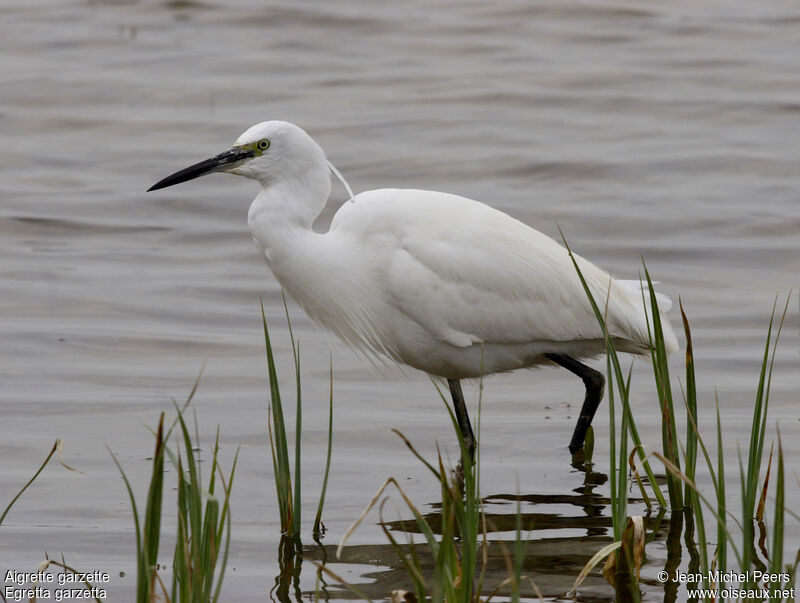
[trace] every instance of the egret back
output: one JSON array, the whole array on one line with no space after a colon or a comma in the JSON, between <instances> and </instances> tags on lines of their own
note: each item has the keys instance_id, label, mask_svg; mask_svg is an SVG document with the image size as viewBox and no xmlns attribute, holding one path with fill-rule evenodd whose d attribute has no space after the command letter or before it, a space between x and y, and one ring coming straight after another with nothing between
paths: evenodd
<instances>
[{"instance_id":1,"label":"egret back","mask_svg":"<svg viewBox=\"0 0 800 603\"><path fill-rule=\"evenodd\" d=\"M362 193L343 206L334 218L329 235L360 242L366 255L375 259L371 270L385 280L385 302L413 320L437 340L456 347L465 347L477 344L519 344L529 342L558 342L603 339L600 329L567 251L550 238L519 221L482 203L447 193L404 189L383 189ZM576 258L596 300L607 307L607 324L612 337L628 344L629 351L644 353L649 349L647 317L640 290L618 280L585 259ZM668 322L664 318L667 347L677 350L677 341Z\"/></svg>"}]
</instances>

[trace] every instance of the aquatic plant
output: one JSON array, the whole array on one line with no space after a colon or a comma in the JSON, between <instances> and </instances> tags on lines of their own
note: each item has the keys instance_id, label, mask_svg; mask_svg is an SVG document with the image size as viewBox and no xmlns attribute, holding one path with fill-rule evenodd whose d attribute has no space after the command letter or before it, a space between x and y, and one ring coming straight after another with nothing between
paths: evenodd
<instances>
[{"instance_id":1,"label":"aquatic plant","mask_svg":"<svg viewBox=\"0 0 800 603\"><path fill-rule=\"evenodd\" d=\"M289 536L295 543L296 551L301 551L300 537L301 529L301 496L302 400L300 361L300 348L294 337L285 297L283 299L292 351L296 395L294 447L294 484L289 461L289 450L279 381L270 337L263 305L261 303L261 310L267 361L270 402L268 406L268 429L282 534ZM320 538L324 530L321 519L326 493L331 462L333 421L333 369L331 360L327 451L322 483L312 532L315 539Z\"/></svg>"},{"instance_id":2,"label":"aquatic plant","mask_svg":"<svg viewBox=\"0 0 800 603\"><path fill-rule=\"evenodd\" d=\"M772 461L772 452L763 482L761 476L770 388L777 344L788 307L788 299L774 337L775 305L769 322L753 412L746 468L740 456L739 468L742 500L741 518L735 518L727 507L722 427L718 399L716 405L717 462L715 469L698 426L695 366L691 330L682 303L679 303L687 345L685 358L686 386L683 395L687 427L685 443L680 442L677 432L675 407L657 296L648 269L644 264L643 303L649 304L648 323L653 373L662 421L662 451L649 453L660 460L667 470L667 487L673 521L680 522L686 516L688 544L699 554L699 575L712 576L712 570L724 571L728 566L727 553L729 546L735 553L739 572L750 576L749 570L769 567L775 573L790 576L789 582L794 583L797 564L782 567L785 512L784 498L783 453L778 436L778 475L775 492L772 553L764 545L767 538L763 516ZM625 554L625 536L620 531L622 523L637 519L627 517L625 501L626 482L626 433L630 432L656 498L664 506L664 499L647 463L645 449L638 440L628 400L630 373L624 378L613 342L606 328L604 318L584 279L568 244L564 241L606 339L610 424L611 505L615 543L607 547L587 565L594 567L604 556L610 556L605 569L615 565L619 577L620 560ZM702 451L712 481L714 502L705 497L695 482L698 450ZM709 554L703 506L709 509L716 522L717 547L713 555ZM619 441L619 455L615 454L614 382L621 397L623 411ZM731 516L742 529L741 547L735 547L727 522ZM638 570L635 579L623 581L631 587L624 597L638 599ZM758 524L760 533L759 548L764 560L758 560L754 524ZM757 587L753 581L741 585L744 589ZM617 580L608 580L619 590L621 581ZM771 589L780 588L781 584L769 583ZM705 586L719 586L706 579ZM692 531L695 526L698 532L695 539ZM629 557L625 564L631 568ZM581 576L572 591L580 584ZM634 559L633 568L639 563Z\"/></svg>"},{"instance_id":3,"label":"aquatic plant","mask_svg":"<svg viewBox=\"0 0 800 603\"><path fill-rule=\"evenodd\" d=\"M164 432L164 413L161 414L155 435L156 441L143 521L139 514L133 488L116 456L111 455L121 474L128 493L133 513L137 548L137 603L149 603L163 597L172 602L218 601L226 569L230 540L231 519L229 503L238 456L237 449L227 481L219 465L219 431L218 429L212 454L211 472L207 486L202 486L201 459L194 454L199 444L197 436L192 440L182 414L192 399L199 383L199 377L183 407L175 406L177 417L168 431ZM174 545L171 588L169 593L160 575L157 560L161 538L165 455L177 471L177 531ZM175 426L180 426L183 453L179 442L177 454L168 447L168 441ZM220 497L216 495L217 478L221 481L222 492Z\"/></svg>"}]
</instances>

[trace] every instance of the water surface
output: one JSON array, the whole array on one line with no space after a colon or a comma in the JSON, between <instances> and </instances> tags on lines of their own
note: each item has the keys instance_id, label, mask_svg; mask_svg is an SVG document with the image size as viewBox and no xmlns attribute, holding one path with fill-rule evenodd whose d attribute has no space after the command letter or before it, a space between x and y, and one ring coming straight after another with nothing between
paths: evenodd
<instances>
[{"instance_id":1,"label":"water surface","mask_svg":"<svg viewBox=\"0 0 800 603\"><path fill-rule=\"evenodd\" d=\"M317 139L357 191L389 186L441 189L486 201L554 237L559 224L575 249L621 277L637 278L642 255L663 292L681 298L692 322L704 421L718 391L732 463L747 435L759 361L773 299L799 287L800 72L797 68L800 11L790 4L614 2L422 2L407 6L351 2L234 2L9 0L0 23L0 334L0 444L4 501L28 479L57 436L65 440L67 460L84 474L49 468L1 526L0 567L24 571L36 568L46 550L81 568L112 573L111 598L129 599L134 586L134 543L128 499L105 446L111 446L143 494L152 444L148 426L187 394L203 362L207 364L194 406L207 445L219 423L227 463L242 445L234 502L233 550L225 589L229 600L260 597L271 588L277 569L278 529L266 436L265 368L258 302L262 295L284 372L290 373L290 358L279 288L250 240L245 221L254 183L222 175L148 195L143 191L164 175L225 149L250 124L269 119L294 120ZM387 476L397 476L420 504L435 502L438 492L423 468L387 430L399 427L429 456L438 442L453 454L454 442L446 413L425 374L375 369L313 325L295 305L289 305L302 349L305 396L306 517L311 520L323 454L330 352L334 354L336 419L333 467L325 520L332 546ZM582 392L582 384L563 370L548 369L488 379L483 420L483 493L559 497L584 487L585 475L571 467L566 447ZM800 454L797 298L792 302L776 362L770 423L780 421L789 460ZM580 544L587 531L583 507L538 499L527 511L566 518L549 531L534 532L545 552L557 540L580 550L547 595L565 591L578 565L600 546ZM647 364L638 361L634 370L637 419L645 441L658 446L661 430ZM390 562L371 550L366 559L337 567L353 581L379 580L373 594L385 596ZM386 545L375 518L360 530L352 546ZM598 464L607 458L605 405L597 417ZM666 553L657 542L649 551L648 580L663 566ZM320 229L346 197L337 184ZM599 578L585 596L611 597ZM800 537L791 526L793 550Z\"/></svg>"}]
</instances>

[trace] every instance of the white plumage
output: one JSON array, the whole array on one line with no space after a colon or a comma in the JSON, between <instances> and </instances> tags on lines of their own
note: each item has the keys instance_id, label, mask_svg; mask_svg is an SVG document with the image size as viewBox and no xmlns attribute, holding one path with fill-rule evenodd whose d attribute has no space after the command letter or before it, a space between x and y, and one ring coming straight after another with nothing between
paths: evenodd
<instances>
[{"instance_id":1,"label":"white plumage","mask_svg":"<svg viewBox=\"0 0 800 603\"><path fill-rule=\"evenodd\" d=\"M544 354L584 359L605 351L602 333L567 251L552 239L488 205L449 193L404 189L379 189L358 194L339 208L327 233L315 233L310 226L324 207L330 192L330 172L324 152L303 130L286 122L270 121L253 126L239 138L232 150L170 176L152 188L161 188L213 171L226 171L258 180L263 188L250 207L248 222L253 238L283 288L316 320L358 349L376 353L451 381L547 363L554 359ZM649 355L647 316L639 281L619 281L583 258L577 260L598 304L607 304L607 326L620 351ZM677 350L677 340L667 320L662 316L667 349ZM661 311L669 310L668 300L661 298ZM259 154L257 144L267 147Z\"/></svg>"}]
</instances>

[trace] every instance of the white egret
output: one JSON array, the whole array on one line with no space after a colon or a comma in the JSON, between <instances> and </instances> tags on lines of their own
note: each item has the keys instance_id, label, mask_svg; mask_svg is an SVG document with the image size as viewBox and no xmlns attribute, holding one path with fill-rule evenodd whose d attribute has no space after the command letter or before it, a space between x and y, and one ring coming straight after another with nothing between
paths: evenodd
<instances>
[{"instance_id":1,"label":"white egret","mask_svg":"<svg viewBox=\"0 0 800 603\"><path fill-rule=\"evenodd\" d=\"M422 190L382 189L359 193L341 206L326 233L313 232L311 225L325 207L331 188L331 167L322 148L302 129L288 122L270 121L255 125L242 134L231 149L166 177L148 190L156 190L215 172L227 172L256 180L262 187L249 209L248 222L254 241L284 290L316 321L359 350L374 353L448 380L461 433L472 452L474 439L459 380L554 362L583 379L586 396L568 449L574 453L582 447L585 435L603 395L604 376L579 361L605 352L605 340L566 249L545 235L488 205L452 194ZM575 256L595 299L607 302L607 327L619 351L649 355L648 319L639 281L620 281L589 262ZM677 350L677 340L667 320L662 318L667 349ZM660 310L667 311L670 304L664 297Z\"/></svg>"}]
</instances>

